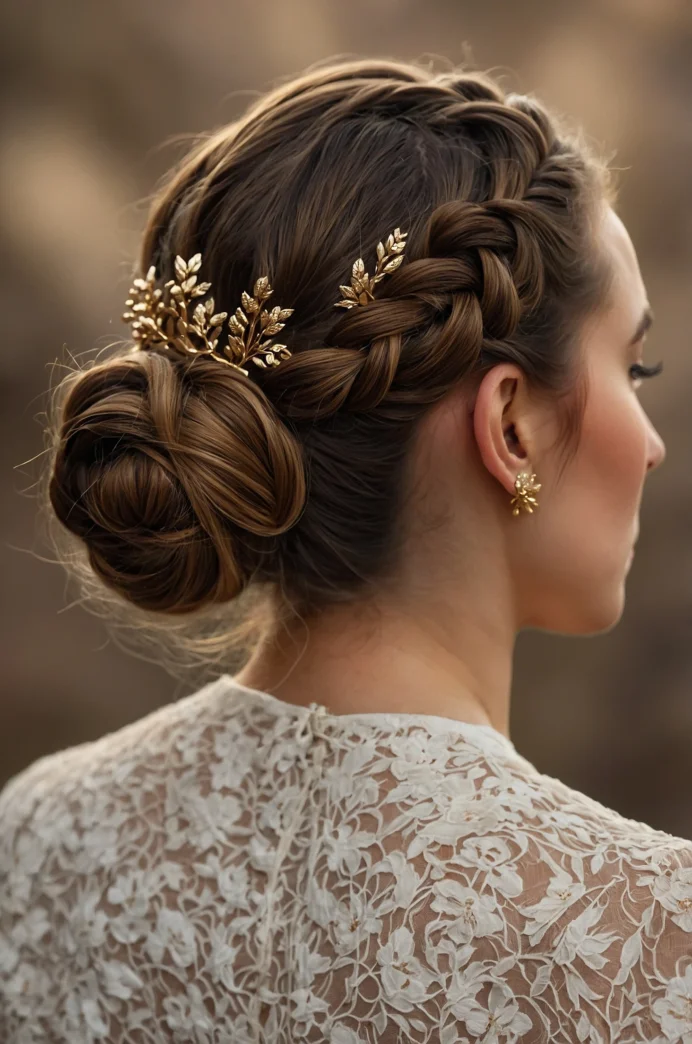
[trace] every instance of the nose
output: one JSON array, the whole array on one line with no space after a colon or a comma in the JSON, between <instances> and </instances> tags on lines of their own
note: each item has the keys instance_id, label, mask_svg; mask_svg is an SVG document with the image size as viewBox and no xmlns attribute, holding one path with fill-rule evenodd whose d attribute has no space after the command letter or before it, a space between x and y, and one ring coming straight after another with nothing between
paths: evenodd
<instances>
[{"instance_id":1,"label":"nose","mask_svg":"<svg viewBox=\"0 0 692 1044\"><path fill-rule=\"evenodd\" d=\"M666 445L656 429L650 423L649 453L647 463L647 471L653 470L662 464L666 456Z\"/></svg>"}]
</instances>

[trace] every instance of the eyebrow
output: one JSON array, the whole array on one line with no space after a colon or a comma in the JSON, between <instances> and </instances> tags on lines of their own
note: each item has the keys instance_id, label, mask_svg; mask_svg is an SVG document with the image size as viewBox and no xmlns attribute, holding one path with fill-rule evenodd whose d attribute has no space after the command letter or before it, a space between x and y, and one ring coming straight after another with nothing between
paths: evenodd
<instances>
[{"instance_id":1,"label":"eyebrow","mask_svg":"<svg viewBox=\"0 0 692 1044\"><path fill-rule=\"evenodd\" d=\"M652 310L648 305L644 311L633 336L630 342L630 346L637 344L651 327L654 320L654 315Z\"/></svg>"}]
</instances>

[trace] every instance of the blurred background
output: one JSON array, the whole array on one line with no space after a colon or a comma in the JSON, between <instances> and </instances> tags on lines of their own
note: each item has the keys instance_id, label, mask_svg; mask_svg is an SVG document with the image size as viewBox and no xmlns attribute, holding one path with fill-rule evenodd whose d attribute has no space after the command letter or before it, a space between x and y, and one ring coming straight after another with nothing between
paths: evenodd
<instances>
[{"instance_id":1,"label":"blurred background","mask_svg":"<svg viewBox=\"0 0 692 1044\"><path fill-rule=\"evenodd\" d=\"M511 734L516 747L537 766L628 816L687 838L692 838L692 412L692 245L692 4L687 0L393 0L263 0L124 0L106 5L81 0L5 2L1 14L0 217L3 333L0 366L1 625L0 783L39 755L99 736L197 688L197 679L175 680L161 667L126 654L109 636L103 622L73 604L73 593L40 536L35 488L42 446L46 393L56 359L100 349L128 333L120 320L147 203L156 181L180 152L165 142L178 134L205 130L231 119L274 80L327 57L366 56L468 62L497 74L510 89L534 93L581 125L620 170L620 211L635 244L657 322L644 351L647 363L666 362L664 376L643 385L639 395L667 445L667 462L647 481L636 560L628 577L625 616L611 634L579 639L524 632L518 644Z\"/></svg>"}]
</instances>

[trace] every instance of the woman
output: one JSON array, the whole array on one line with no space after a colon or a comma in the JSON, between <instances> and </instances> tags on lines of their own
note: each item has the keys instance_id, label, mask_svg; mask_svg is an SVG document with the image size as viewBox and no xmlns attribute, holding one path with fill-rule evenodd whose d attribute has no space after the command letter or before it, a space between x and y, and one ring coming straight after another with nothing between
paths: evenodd
<instances>
[{"instance_id":1,"label":"woman","mask_svg":"<svg viewBox=\"0 0 692 1044\"><path fill-rule=\"evenodd\" d=\"M615 192L606 166L535 100L506 93L486 76L369 60L332 63L272 89L237 122L198 142L163 186L152 208L125 317L134 339L115 356L71 375L62 389L50 479L50 499L57 521L84 547L90 571L135 618L174 628L189 614L201 648L255 634L243 668L111 735L42 759L6 785L1 802L1 1016L4 1041L251 1042L684 1041L692 1040L692 843L625 818L540 772L517 752L507 732L515 634L527 626L583 636L611 629L621 616L644 479L664 458L664 446L636 396L641 379L659 372L641 361L650 309L633 246L614 208ZM244 606L232 629L230 602Z\"/></svg>"}]
</instances>

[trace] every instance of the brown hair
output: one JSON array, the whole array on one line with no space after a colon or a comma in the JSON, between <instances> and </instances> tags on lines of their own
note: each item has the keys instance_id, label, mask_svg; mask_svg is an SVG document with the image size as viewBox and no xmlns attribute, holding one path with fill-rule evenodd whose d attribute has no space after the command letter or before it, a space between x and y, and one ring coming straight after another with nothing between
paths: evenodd
<instances>
[{"instance_id":1,"label":"brown hair","mask_svg":"<svg viewBox=\"0 0 692 1044\"><path fill-rule=\"evenodd\" d=\"M565 398L563 449L574 450L584 401L583 376L576 347L580 321L603 302L606 273L594 239L596 216L612 185L606 165L531 97L505 93L490 77L457 69L440 72L389 60L359 60L320 65L264 94L241 118L200 140L167 177L151 207L139 261L140 275L155 264L160 285L173 276L173 258L203 254L201 277L211 282L217 309L232 313L260 275L268 275L281 307L295 309L280 337L293 354L276 368L245 375L203 357L182 361L162 352L120 347L116 355L68 375L58 393L49 493L55 516L87 549L91 574L154 619L192 613L216 621L200 640L212 643L217 625L230 640L229 602L242 592L254 592L235 631L247 637L289 611L306 619L332 602L357 598L396 568L409 456L420 420L452 387L506 360L518 364L535 387ZM333 307L357 257L374 266L375 245L397 227L408 233L403 265L377 285L376 301L348 310Z\"/></svg>"}]
</instances>

